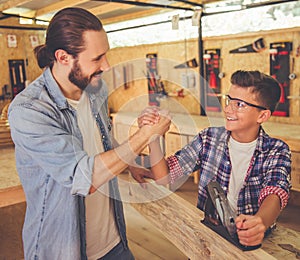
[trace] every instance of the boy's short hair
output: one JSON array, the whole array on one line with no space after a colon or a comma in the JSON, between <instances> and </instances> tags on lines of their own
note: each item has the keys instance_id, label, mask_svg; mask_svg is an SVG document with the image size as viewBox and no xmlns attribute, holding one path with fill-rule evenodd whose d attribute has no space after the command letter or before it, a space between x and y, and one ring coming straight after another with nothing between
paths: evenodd
<instances>
[{"instance_id":1,"label":"boy's short hair","mask_svg":"<svg viewBox=\"0 0 300 260\"><path fill-rule=\"evenodd\" d=\"M281 93L281 89L278 81L272 77L266 74L262 73L258 71L250 71L238 70L232 74L231 79L231 84L236 85L240 87L246 87L246 88L250 87L252 93L256 94L256 99L259 105L267 108L273 113L280 98Z\"/></svg>"}]
</instances>

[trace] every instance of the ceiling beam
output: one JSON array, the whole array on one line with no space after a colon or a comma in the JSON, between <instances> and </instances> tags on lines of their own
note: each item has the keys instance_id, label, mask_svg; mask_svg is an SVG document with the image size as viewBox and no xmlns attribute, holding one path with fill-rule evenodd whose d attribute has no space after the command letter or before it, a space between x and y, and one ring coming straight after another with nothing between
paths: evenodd
<instances>
[{"instance_id":1,"label":"ceiling beam","mask_svg":"<svg viewBox=\"0 0 300 260\"><path fill-rule=\"evenodd\" d=\"M7 1L6 1L0 4L0 11L3 11L10 8L18 6L24 4L28 2L30 2L30 0L9 0Z\"/></svg>"},{"instance_id":2,"label":"ceiling beam","mask_svg":"<svg viewBox=\"0 0 300 260\"><path fill-rule=\"evenodd\" d=\"M120 9L125 10L131 8L132 8L132 6L118 3L106 3L93 8L88 9L90 12L97 16L98 15L106 13Z\"/></svg>"},{"instance_id":3,"label":"ceiling beam","mask_svg":"<svg viewBox=\"0 0 300 260\"><path fill-rule=\"evenodd\" d=\"M162 5L160 5L160 7L148 9L143 11L140 11L129 14L119 15L114 17L103 19L101 19L102 23L105 24L109 24L123 21L146 17L152 15L160 14L171 10L167 8ZM178 2L176 3L168 5L171 6L175 9L177 8L175 7L179 7L178 10L185 5L184 4ZM142 1L138 1L136 2L143 3L147 3L151 4L152 0L144 0ZM121 5L125 6L123 7L127 6L131 9L133 4L128 4L126 5L125 3ZM101 12L96 14L101 16Z\"/></svg>"},{"instance_id":4,"label":"ceiling beam","mask_svg":"<svg viewBox=\"0 0 300 260\"><path fill-rule=\"evenodd\" d=\"M178 9L187 10L193 10L192 8L188 7L183 7L179 6L175 7L176 6L170 5L161 4L153 3L151 0L150 2L146 1L141 1L123 0L95 0L93 1L110 2L110 3L113 2L127 4L135 6L149 7L160 8L175 9L180 10Z\"/></svg>"},{"instance_id":5,"label":"ceiling beam","mask_svg":"<svg viewBox=\"0 0 300 260\"><path fill-rule=\"evenodd\" d=\"M87 2L89 1L87 0L63 0L65 1L60 1L56 3L48 5L46 7L36 10L35 16L38 17L49 13L54 12L61 9L68 7L70 7Z\"/></svg>"},{"instance_id":6,"label":"ceiling beam","mask_svg":"<svg viewBox=\"0 0 300 260\"><path fill-rule=\"evenodd\" d=\"M199 3L186 0L174 0L172 1L184 3L189 5L198 7L202 7L202 4Z\"/></svg>"},{"instance_id":7,"label":"ceiling beam","mask_svg":"<svg viewBox=\"0 0 300 260\"><path fill-rule=\"evenodd\" d=\"M138 12L135 12L131 14L119 15L115 17L110 18L102 19L101 20L103 24L108 24L120 22L124 21L129 20L146 17L149 16L157 14L162 14L160 13L166 12L166 10L152 9L151 10L147 10Z\"/></svg>"}]
</instances>

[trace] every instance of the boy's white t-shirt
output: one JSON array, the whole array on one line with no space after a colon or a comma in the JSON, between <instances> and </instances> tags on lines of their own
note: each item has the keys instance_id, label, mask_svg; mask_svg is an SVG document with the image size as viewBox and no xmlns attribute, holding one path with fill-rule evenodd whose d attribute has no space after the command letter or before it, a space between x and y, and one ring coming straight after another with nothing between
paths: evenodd
<instances>
[{"instance_id":1,"label":"boy's white t-shirt","mask_svg":"<svg viewBox=\"0 0 300 260\"><path fill-rule=\"evenodd\" d=\"M109 196L109 186L107 181L95 192L87 196L85 200L86 210L86 232L87 254L89 260L97 259L105 255L121 241L116 224L113 209L113 203ZM91 111L89 99L84 90L79 101L67 99L70 105L77 110L77 115L78 125L83 138L83 147L89 156L93 156L104 151L99 130Z\"/></svg>"},{"instance_id":2,"label":"boy's white t-shirt","mask_svg":"<svg viewBox=\"0 0 300 260\"><path fill-rule=\"evenodd\" d=\"M241 143L237 141L230 137L228 145L229 145L229 152L232 168L230 177L229 186L227 197L230 205L236 212L237 206L238 196L240 191L243 186L245 178L247 174L247 171L250 165L251 158L252 158L256 145L257 139L249 143Z\"/></svg>"}]
</instances>

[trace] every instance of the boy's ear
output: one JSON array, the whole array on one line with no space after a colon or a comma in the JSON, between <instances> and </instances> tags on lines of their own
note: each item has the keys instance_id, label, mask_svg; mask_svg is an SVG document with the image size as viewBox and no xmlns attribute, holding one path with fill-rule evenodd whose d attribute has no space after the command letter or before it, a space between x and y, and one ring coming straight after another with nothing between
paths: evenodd
<instances>
[{"instance_id":1,"label":"boy's ear","mask_svg":"<svg viewBox=\"0 0 300 260\"><path fill-rule=\"evenodd\" d=\"M65 65L69 63L71 59L71 55L66 52L65 50L59 49L55 51L55 57L58 63L60 63L64 65Z\"/></svg>"},{"instance_id":2,"label":"boy's ear","mask_svg":"<svg viewBox=\"0 0 300 260\"><path fill-rule=\"evenodd\" d=\"M262 110L259 115L257 121L257 123L261 124L262 123L266 122L271 116L271 111L269 110Z\"/></svg>"}]
</instances>

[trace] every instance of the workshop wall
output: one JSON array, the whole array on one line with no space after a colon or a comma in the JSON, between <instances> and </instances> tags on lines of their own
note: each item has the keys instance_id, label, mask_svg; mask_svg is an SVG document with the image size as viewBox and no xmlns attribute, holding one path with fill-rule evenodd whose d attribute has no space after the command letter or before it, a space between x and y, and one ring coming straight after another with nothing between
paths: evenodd
<instances>
[{"instance_id":1,"label":"workshop wall","mask_svg":"<svg viewBox=\"0 0 300 260\"><path fill-rule=\"evenodd\" d=\"M183 42L162 43L121 48L117 48L110 50L108 57L112 67L117 71L114 75L108 73L105 78L109 86L110 95L109 104L112 112L116 112L120 110L131 111L141 111L147 104L147 97L148 92L146 74L146 54L151 53L156 53L158 58L158 73L170 96L160 100L161 106L169 109L173 112L183 111L184 110L189 113L199 115L200 111L199 98L199 79L197 75L199 68L185 69L174 69L174 66L183 63L194 58L198 59L198 43L197 38ZM275 116L271 120L277 122L295 124L300 124L300 75L299 53L300 39L300 27L286 30L279 30L263 32L248 33L236 35L214 37L204 38L204 50L209 49L220 49L220 71L225 75L220 79L221 85L221 94L226 94L230 85L230 75L235 71L239 69L250 70L259 70L270 75L270 44L278 42L291 42L293 47L290 53L290 73L295 73L296 78L289 81L290 85L290 92L288 97L290 102L289 117ZM257 52L241 53L230 53L231 50L250 45L262 37L264 44L264 48ZM134 76L129 80L139 79L137 83L129 83L125 88L122 84L122 71L128 64L132 64L130 73ZM196 81L192 86L183 87L185 78L190 76L195 77ZM125 104L130 100L133 100L136 94L143 97L142 102L136 102L133 106ZM184 96L177 96L178 90L184 88ZM221 116L221 113L212 112L212 115ZM132 85L134 90L140 91L130 91ZM116 74L120 77L116 81ZM117 101L115 97L122 97L118 99Z\"/></svg>"},{"instance_id":2,"label":"workshop wall","mask_svg":"<svg viewBox=\"0 0 300 260\"><path fill-rule=\"evenodd\" d=\"M30 81L34 80L41 72L37 64L33 51L35 45L39 43L39 44L44 43L45 30L29 30L12 29L0 28L0 44L1 54L0 65L1 69L0 86L0 95L2 95L2 88L5 84L11 86L9 70L9 60L24 60L26 76L26 80ZM18 24L11 21L5 25L5 19L0 25L12 26L12 24ZM21 26L24 27L31 27L29 26Z\"/></svg>"},{"instance_id":3,"label":"workshop wall","mask_svg":"<svg viewBox=\"0 0 300 260\"><path fill-rule=\"evenodd\" d=\"M177 90L182 89L182 75L189 73L193 73L197 78L198 74L198 69L173 69L177 64L185 62L185 57L191 59L197 56L197 43L195 46L195 40L190 40L187 45L187 51L185 51L185 46L180 42L176 42L160 44L155 44L111 49L108 54L108 59L113 69L104 76L109 88L110 96L109 101L109 105L112 112L116 112L121 109L124 111L141 111L148 103L148 91L146 75L146 54L155 53L158 55L158 75L164 85L166 90L170 95L173 94L173 99L163 97L160 100L161 107L170 109L174 112L180 112L184 111L179 107L188 108L188 113L196 114L200 113L199 95L196 78L194 88L185 89L184 97L177 97ZM125 77L129 80L127 88L124 84L124 69L132 75ZM133 66L128 66L129 63Z\"/></svg>"},{"instance_id":4,"label":"workshop wall","mask_svg":"<svg viewBox=\"0 0 300 260\"><path fill-rule=\"evenodd\" d=\"M168 98L164 95L158 97L160 106L177 113L189 113L195 115L200 115L199 67L175 69L174 67L193 59L198 60L198 42L197 39L166 43L161 43L128 47L116 48L109 51L108 58L113 69L104 76L108 84L109 90L109 107L112 113L120 110L131 111L141 111L148 103L147 69L146 64L146 55L150 53L157 53L157 76L168 94ZM295 124L300 124L300 75L299 51L300 41L300 27L284 30L267 31L215 37L204 38L204 50L211 49L220 49L220 71L225 75L220 79L221 85L221 94L226 94L230 84L230 76L236 69L258 69L268 74L270 73L270 44L276 42L291 42L293 46L290 55L290 73L295 72L296 78L290 81L289 101L290 107L288 117L277 116L270 119L277 122ZM2 73L0 80L0 96L2 92L2 87L6 84L10 85L8 59L21 59L25 61L26 77L28 81L34 80L42 71L38 66L33 52L34 46L31 38L33 35L40 45L45 39L45 30L28 30L6 29L0 28L0 47L2 51L0 62ZM266 48L258 52L242 53L229 53L234 49L251 44L259 38L263 39ZM15 35L17 47L9 47L8 35ZM222 116L220 112L210 112L216 116Z\"/></svg>"}]
</instances>

